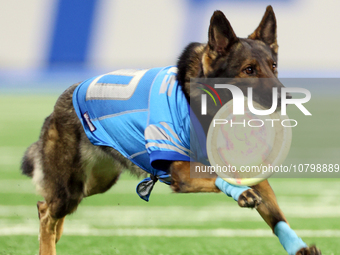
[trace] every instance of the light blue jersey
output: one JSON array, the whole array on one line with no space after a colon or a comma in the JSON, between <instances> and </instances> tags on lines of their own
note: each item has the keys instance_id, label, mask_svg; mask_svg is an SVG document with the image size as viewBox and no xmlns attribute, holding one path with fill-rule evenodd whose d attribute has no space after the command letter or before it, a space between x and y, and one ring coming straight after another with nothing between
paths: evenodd
<instances>
[{"instance_id":1,"label":"light blue jersey","mask_svg":"<svg viewBox=\"0 0 340 255\"><path fill-rule=\"evenodd\" d=\"M198 137L191 127L190 114L190 107L184 94L176 79L177 67L171 67L156 68L145 70L120 70L86 80L77 87L73 95L73 103L77 114L82 123L87 136L91 142L95 145L112 147L141 168L161 180L168 182L166 161L206 161L205 143L203 152L200 146L191 146L189 137ZM153 186L143 187L147 190L144 197L143 192L137 192L143 199L147 200Z\"/></svg>"}]
</instances>

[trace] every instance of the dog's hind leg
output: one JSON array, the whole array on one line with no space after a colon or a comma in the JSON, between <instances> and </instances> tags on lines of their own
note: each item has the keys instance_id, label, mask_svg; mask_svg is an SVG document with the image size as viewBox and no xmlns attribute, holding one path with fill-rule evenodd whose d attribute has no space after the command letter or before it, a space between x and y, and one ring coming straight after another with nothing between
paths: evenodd
<instances>
[{"instance_id":1,"label":"dog's hind leg","mask_svg":"<svg viewBox=\"0 0 340 255\"><path fill-rule=\"evenodd\" d=\"M59 240L62 234L62 230L65 216L60 217L56 215L53 208L56 207L52 204L49 205L45 202L38 202L38 210L40 221L40 233L39 237L40 241L39 254L42 255L56 255L56 244ZM70 214L66 210L63 214Z\"/></svg>"},{"instance_id":2,"label":"dog's hind leg","mask_svg":"<svg viewBox=\"0 0 340 255\"><path fill-rule=\"evenodd\" d=\"M62 233L63 224L65 216L75 211L83 196L81 192L72 192L69 188L66 193L64 189L63 191L63 187L58 185L59 188L54 187L53 190L58 190L59 194L55 194L57 195L51 199L51 197L47 197L46 202L38 202L38 209L40 221L40 242L39 255L56 255L56 244L60 238ZM71 182L73 181L69 180Z\"/></svg>"},{"instance_id":3,"label":"dog's hind leg","mask_svg":"<svg viewBox=\"0 0 340 255\"><path fill-rule=\"evenodd\" d=\"M58 220L56 227L56 244L59 241L61 237L63 232L63 228L65 219L66 216Z\"/></svg>"},{"instance_id":4,"label":"dog's hind leg","mask_svg":"<svg viewBox=\"0 0 340 255\"><path fill-rule=\"evenodd\" d=\"M39 238L40 243L39 252L40 255L48 254L49 255L55 255L56 253L56 246L55 248L56 240L56 227L57 219L55 219L51 218L48 209L48 205L44 202L39 201L37 204L39 217L40 221Z\"/></svg>"}]
</instances>

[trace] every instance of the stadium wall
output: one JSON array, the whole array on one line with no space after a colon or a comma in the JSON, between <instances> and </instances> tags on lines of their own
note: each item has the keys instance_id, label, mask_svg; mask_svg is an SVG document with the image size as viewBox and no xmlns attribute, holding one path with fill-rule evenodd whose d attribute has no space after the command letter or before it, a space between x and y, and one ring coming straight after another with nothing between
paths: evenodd
<instances>
[{"instance_id":1,"label":"stadium wall","mask_svg":"<svg viewBox=\"0 0 340 255\"><path fill-rule=\"evenodd\" d=\"M243 0L239 1L203 0L150 0L146 1L132 0L86 0L1 0L0 28L2 35L0 39L0 72L19 70L49 70L55 68L62 68L78 70L85 69L94 69L109 70L126 67L154 67L174 64L183 47L191 41L206 42L210 16L214 10L219 9L224 12L234 28L238 36L245 37L253 31L260 21L267 4L272 4L278 20L279 62L282 76L326 76L337 77L340 66L338 50L340 19L338 13L340 2L335 0L293 0L257 1Z\"/></svg>"}]
</instances>

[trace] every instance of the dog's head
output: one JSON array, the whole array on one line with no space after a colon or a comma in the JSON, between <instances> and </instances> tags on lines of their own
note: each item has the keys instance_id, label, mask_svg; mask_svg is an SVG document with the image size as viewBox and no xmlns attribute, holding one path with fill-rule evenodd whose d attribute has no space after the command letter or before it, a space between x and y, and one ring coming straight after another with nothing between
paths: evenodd
<instances>
[{"instance_id":1,"label":"dog's head","mask_svg":"<svg viewBox=\"0 0 340 255\"><path fill-rule=\"evenodd\" d=\"M208 43L202 57L202 64L203 72L205 77L247 78L273 78L277 76L277 60L278 48L276 31L277 29L275 15L271 6L268 6L260 24L253 33L246 38L238 38L226 17L221 11L215 11L211 18L208 37L209 37Z\"/></svg>"},{"instance_id":2,"label":"dog's head","mask_svg":"<svg viewBox=\"0 0 340 255\"><path fill-rule=\"evenodd\" d=\"M247 91L246 87L253 87L253 99L266 107L272 106L272 87L278 87L278 105L280 105L280 91L283 86L277 78L278 53L277 34L277 28L275 15L271 6L268 6L260 24L248 38L238 38L224 14L220 11L215 11L210 21L208 36L208 43L204 46L193 45L192 48L196 53L199 52L200 66L196 66L197 73L189 70L189 77L186 73L186 82L191 78L201 77L208 78L233 78L233 84L240 87L247 96ZM188 94L191 96L196 93L191 90ZM242 78L252 78L247 80ZM270 79L260 79L262 78L272 78ZM179 64L182 64L180 58ZM190 45L186 50L190 49ZM242 86L239 82L242 81Z\"/></svg>"}]
</instances>

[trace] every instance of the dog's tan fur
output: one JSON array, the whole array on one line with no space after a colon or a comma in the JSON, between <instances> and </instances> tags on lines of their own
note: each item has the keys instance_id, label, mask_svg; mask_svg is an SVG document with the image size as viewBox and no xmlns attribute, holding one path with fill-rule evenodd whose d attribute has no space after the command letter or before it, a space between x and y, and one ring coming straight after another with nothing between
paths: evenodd
<instances>
[{"instance_id":1,"label":"dog's tan fur","mask_svg":"<svg viewBox=\"0 0 340 255\"><path fill-rule=\"evenodd\" d=\"M72 96L77 84L72 86L61 95L57 101L52 114L45 120L39 140L28 148L24 157L22 167L25 174L32 177L39 193L44 197L45 202L38 202L38 209L40 221L40 255L56 255L56 245L62 234L65 216L75 211L83 198L89 196L107 191L118 179L124 168L137 176L143 175L144 172L112 148L95 146L88 140L72 105ZM251 52L245 48L256 47L260 53L268 58L262 62L246 58L245 60L233 59L233 66L228 68L220 75L226 77L247 77L246 69L251 63L256 63L257 77L267 77L272 78L277 76L276 68L271 67L272 63L276 61L277 47L276 34L276 20L272 8L268 7L260 25L248 39L238 39L222 12L215 12L211 19L211 24L209 30L209 40L207 44L194 44L188 47L180 59L178 65L179 70L178 79L188 97L195 92L190 89L190 78L203 77L214 77L214 73L224 63L230 61L231 53L240 51ZM242 193L238 201L239 206L244 207L256 208L267 224L273 229L278 221L287 221L278 205L273 191L267 180ZM169 171L172 177L171 189L175 192L181 193L194 192L221 192L215 185L215 178L190 178L190 168L202 163L193 163L177 161L169 163ZM302 249L296 254L321 254L314 246Z\"/></svg>"}]
</instances>

